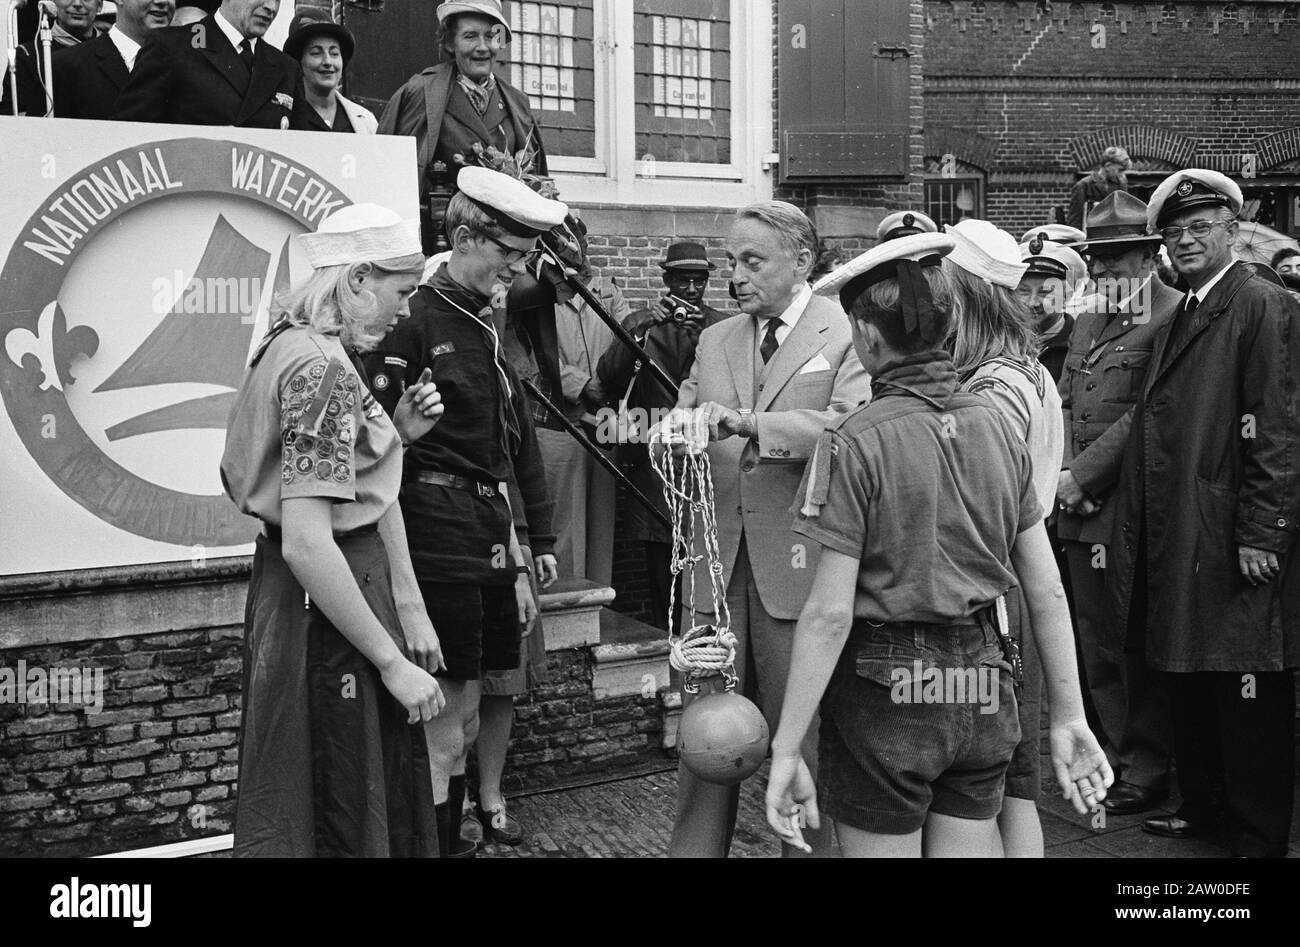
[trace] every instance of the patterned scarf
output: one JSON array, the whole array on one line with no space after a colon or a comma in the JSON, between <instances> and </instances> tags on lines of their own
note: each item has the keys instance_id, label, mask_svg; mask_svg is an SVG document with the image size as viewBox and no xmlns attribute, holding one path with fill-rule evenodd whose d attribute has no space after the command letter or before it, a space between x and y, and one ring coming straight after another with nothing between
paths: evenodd
<instances>
[{"instance_id":1,"label":"patterned scarf","mask_svg":"<svg viewBox=\"0 0 1300 947\"><path fill-rule=\"evenodd\" d=\"M462 74L458 72L457 77L459 84L470 100L477 113L482 117L486 115L491 95L495 91L497 82L494 73L490 73L487 79L481 84L475 83Z\"/></svg>"}]
</instances>

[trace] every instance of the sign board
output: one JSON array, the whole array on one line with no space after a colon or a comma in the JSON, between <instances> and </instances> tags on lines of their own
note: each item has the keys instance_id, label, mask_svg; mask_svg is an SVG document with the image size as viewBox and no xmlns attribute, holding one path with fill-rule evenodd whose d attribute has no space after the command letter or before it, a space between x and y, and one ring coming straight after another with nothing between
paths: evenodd
<instances>
[{"instance_id":1,"label":"sign board","mask_svg":"<svg viewBox=\"0 0 1300 947\"><path fill-rule=\"evenodd\" d=\"M412 220L418 215L414 139L379 136L0 117L0 319L0 575L247 555L259 527L223 495L219 472L227 415L252 349L267 329L270 299L310 273L294 235L313 229L331 212L355 202L377 202Z\"/></svg>"}]
</instances>

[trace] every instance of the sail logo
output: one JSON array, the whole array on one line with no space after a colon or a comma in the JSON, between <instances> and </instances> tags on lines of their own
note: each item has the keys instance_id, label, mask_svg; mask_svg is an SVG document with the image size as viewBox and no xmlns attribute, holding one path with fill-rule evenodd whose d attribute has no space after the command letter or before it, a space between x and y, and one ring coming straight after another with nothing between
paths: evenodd
<instances>
[{"instance_id":1,"label":"sail logo","mask_svg":"<svg viewBox=\"0 0 1300 947\"><path fill-rule=\"evenodd\" d=\"M290 240L352 200L307 162L246 143L219 139L178 138L135 145L96 160L54 187L23 226L0 271L0 393L10 420L30 457L61 492L102 521L143 538L190 548L240 546L254 539L258 526L224 495L208 456L219 445L259 327L265 328L272 298L292 285Z\"/></svg>"}]
</instances>

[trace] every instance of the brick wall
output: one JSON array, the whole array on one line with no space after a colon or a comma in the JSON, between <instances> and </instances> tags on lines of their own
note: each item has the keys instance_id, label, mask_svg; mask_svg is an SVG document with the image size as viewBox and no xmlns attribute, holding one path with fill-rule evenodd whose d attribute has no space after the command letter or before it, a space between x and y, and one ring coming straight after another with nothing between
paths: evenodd
<instances>
[{"instance_id":1,"label":"brick wall","mask_svg":"<svg viewBox=\"0 0 1300 947\"><path fill-rule=\"evenodd\" d=\"M91 854L223 833L232 830L237 774L242 628L224 628L7 650L2 664L13 669L23 660L28 667L99 667L104 669L104 707L99 714L86 714L81 708L27 704L0 704L0 856L30 855L67 856Z\"/></svg>"},{"instance_id":2,"label":"brick wall","mask_svg":"<svg viewBox=\"0 0 1300 947\"><path fill-rule=\"evenodd\" d=\"M1053 205L1064 204L1077 174L1091 169L1105 145L1126 146L1139 169L1163 171L1194 165L1240 174L1244 155L1256 155L1260 175L1300 156L1295 130L1300 117L1296 51L1300 38L1300 5L1294 3L1052 4L930 1L925 3L927 158L948 153L986 173L986 217L1015 233L1050 219Z\"/></svg>"},{"instance_id":3,"label":"brick wall","mask_svg":"<svg viewBox=\"0 0 1300 947\"><path fill-rule=\"evenodd\" d=\"M93 855L227 833L233 829L238 773L242 628L232 627L5 650L0 667L103 667L105 704L97 715L76 707L0 703L0 857ZM536 688L518 705L505 781L506 792L549 787L561 781L607 774L621 767L665 762L658 697L593 700L591 650L581 649L549 654L550 683Z\"/></svg>"},{"instance_id":4,"label":"brick wall","mask_svg":"<svg viewBox=\"0 0 1300 947\"><path fill-rule=\"evenodd\" d=\"M595 701L592 696L592 658L588 649L552 653L547 659L552 682L536 688L516 704L510 761L503 781L505 793L549 787L578 778L589 778L623 768L667 760L661 744L663 726L659 698L626 697Z\"/></svg>"}]
</instances>

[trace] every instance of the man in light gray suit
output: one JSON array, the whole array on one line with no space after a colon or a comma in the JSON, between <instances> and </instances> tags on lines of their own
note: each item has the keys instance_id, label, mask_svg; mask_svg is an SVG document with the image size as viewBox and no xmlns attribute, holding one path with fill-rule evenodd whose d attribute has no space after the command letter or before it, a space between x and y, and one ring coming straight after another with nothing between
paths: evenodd
<instances>
[{"instance_id":1,"label":"man in light gray suit","mask_svg":"<svg viewBox=\"0 0 1300 947\"><path fill-rule=\"evenodd\" d=\"M818 550L792 532L792 507L807 463L826 424L870 397L870 381L853 349L849 324L837 305L813 295L807 280L817 256L817 236L811 221L793 205L772 200L740 209L727 238L727 257L732 267L731 292L742 312L702 331L691 376L681 387L677 409L698 411L708 422L719 543L731 630L737 637L736 664L741 692L756 702L774 732L779 719L796 621L810 591ZM669 854L673 857L726 857L734 827L740 788L709 784L679 767L676 822ZM696 572L697 611L712 612L707 571ZM817 725L810 727L803 755L815 773ZM805 831L817 855L828 847Z\"/></svg>"}]
</instances>

